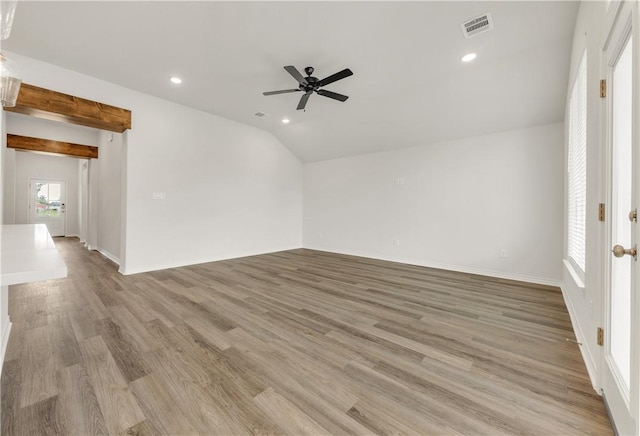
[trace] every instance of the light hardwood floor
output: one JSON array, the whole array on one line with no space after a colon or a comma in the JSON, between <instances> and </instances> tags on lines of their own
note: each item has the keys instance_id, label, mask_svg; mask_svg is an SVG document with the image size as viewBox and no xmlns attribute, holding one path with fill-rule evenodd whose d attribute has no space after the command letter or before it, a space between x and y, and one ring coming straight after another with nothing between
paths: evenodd
<instances>
[{"instance_id":1,"label":"light hardwood floor","mask_svg":"<svg viewBox=\"0 0 640 436\"><path fill-rule=\"evenodd\" d=\"M70 270L66 279L10 287L10 314L13 326L2 375L2 435L183 434L222 435L265 434L440 434L607 435L613 433L601 400L593 391L577 346L565 338L575 339L560 291L553 288L303 249L129 276L118 275L115 266L99 254L82 249L76 238L55 241Z\"/></svg>"}]
</instances>

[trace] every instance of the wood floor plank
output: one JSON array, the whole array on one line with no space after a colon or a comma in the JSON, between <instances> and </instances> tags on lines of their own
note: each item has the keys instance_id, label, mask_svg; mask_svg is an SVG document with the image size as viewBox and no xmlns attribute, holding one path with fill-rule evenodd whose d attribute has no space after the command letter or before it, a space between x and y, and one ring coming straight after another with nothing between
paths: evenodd
<instances>
[{"instance_id":1,"label":"wood floor plank","mask_svg":"<svg viewBox=\"0 0 640 436\"><path fill-rule=\"evenodd\" d=\"M561 292L558 288L325 252L299 249L128 276L119 275L116 265L98 253L87 251L73 238L55 238L55 242L68 267L68 278L9 287L9 311L13 323L1 381L2 434L117 435L345 434L532 435L613 435L602 400L593 390L578 347L564 339L575 339Z\"/></svg>"},{"instance_id":2,"label":"wood floor plank","mask_svg":"<svg viewBox=\"0 0 640 436\"><path fill-rule=\"evenodd\" d=\"M266 347L256 338L240 330L236 330L233 337L235 341L234 348L244 354L244 358L262 368L263 376L270 386L281 392L302 392L306 394L299 398L319 398L324 405L330 405L344 412L354 404L358 396L350 390L349 381L341 374L335 371L336 367L324 364L306 355L306 350L300 351L295 346L283 344L277 353ZM294 366L288 361L295 362Z\"/></svg>"},{"instance_id":3,"label":"wood floor plank","mask_svg":"<svg viewBox=\"0 0 640 436\"><path fill-rule=\"evenodd\" d=\"M108 435L109 433L97 398L93 386L90 381L86 369L78 364L62 369L59 374L59 388L60 394L58 400L58 405L65 420L67 428L71 432L84 435Z\"/></svg>"},{"instance_id":4,"label":"wood floor plank","mask_svg":"<svg viewBox=\"0 0 640 436\"><path fill-rule=\"evenodd\" d=\"M251 427L247 426L246 421L242 416L235 413L234 407L229 407L230 401L222 396L219 389L211 389L212 385L203 387L196 383L191 383L180 377L179 372L163 369L154 373L162 380L164 386L171 395L175 407L180 410L199 434L231 435L236 434L246 434L251 432Z\"/></svg>"},{"instance_id":5,"label":"wood floor plank","mask_svg":"<svg viewBox=\"0 0 640 436\"><path fill-rule=\"evenodd\" d=\"M138 379L131 383L131 389L147 417L153 421L161 432L166 435L196 435L198 433L189 420L176 405L174 397L167 391L165 382L157 377L155 373Z\"/></svg>"},{"instance_id":6,"label":"wood floor plank","mask_svg":"<svg viewBox=\"0 0 640 436\"><path fill-rule=\"evenodd\" d=\"M312 436L318 435L327 434L327 430L322 427L315 421L281 395L276 392L270 387L254 398L254 402L275 422L279 422L287 434L307 435Z\"/></svg>"},{"instance_id":7,"label":"wood floor plank","mask_svg":"<svg viewBox=\"0 0 640 436\"><path fill-rule=\"evenodd\" d=\"M148 366L142 358L140 351L135 346L133 336L128 329L123 329L109 318L100 320L98 324L102 339L108 348L111 355L125 378L129 382L133 381L150 373Z\"/></svg>"},{"instance_id":8,"label":"wood floor plank","mask_svg":"<svg viewBox=\"0 0 640 436\"><path fill-rule=\"evenodd\" d=\"M144 358L152 370L171 368L180 373L181 377L186 380L193 383L197 383L204 387L210 385L212 381L210 373L205 366L207 362L202 362L200 357L186 341L186 338L178 333L175 329L171 329L166 326L159 320L155 320L146 324L149 331L158 341L164 343L164 348L149 353L145 353Z\"/></svg>"},{"instance_id":9,"label":"wood floor plank","mask_svg":"<svg viewBox=\"0 0 640 436\"><path fill-rule=\"evenodd\" d=\"M131 394L127 381L120 371L111 353L100 336L96 336L82 341L80 347L89 378L94 390L104 418L106 426L110 434L117 434L146 419L135 399Z\"/></svg>"},{"instance_id":10,"label":"wood floor plank","mask_svg":"<svg viewBox=\"0 0 640 436\"><path fill-rule=\"evenodd\" d=\"M79 342L90 337L97 336L99 333L97 328L96 319L91 317L83 306L72 302L67 303L67 313L70 321L77 341Z\"/></svg>"},{"instance_id":11,"label":"wood floor plank","mask_svg":"<svg viewBox=\"0 0 640 436\"><path fill-rule=\"evenodd\" d=\"M136 351L146 352L155 349L161 348L162 346L147 330L143 324L125 307L121 305L109 307L109 310L111 314L111 320L120 327L120 331L124 331L128 332L128 336L135 344Z\"/></svg>"},{"instance_id":12,"label":"wood floor plank","mask_svg":"<svg viewBox=\"0 0 640 436\"><path fill-rule=\"evenodd\" d=\"M91 281L80 279L77 281L70 281L66 288L69 298L70 299L85 308L90 318L98 320L108 318L110 314L102 301L96 294L91 286Z\"/></svg>"},{"instance_id":13,"label":"wood floor plank","mask_svg":"<svg viewBox=\"0 0 640 436\"><path fill-rule=\"evenodd\" d=\"M65 425L65 423L60 414L58 396L56 395L26 406L20 410L18 422L16 426L16 430L17 434L32 435L41 435L45 436L70 434Z\"/></svg>"},{"instance_id":14,"label":"wood floor plank","mask_svg":"<svg viewBox=\"0 0 640 436\"><path fill-rule=\"evenodd\" d=\"M1 413L1 421L0 434L5 435L17 434L16 427L20 409L19 397L21 382L21 377L20 362L17 360L5 361L2 370L2 378L0 387L2 408Z\"/></svg>"},{"instance_id":15,"label":"wood floor plank","mask_svg":"<svg viewBox=\"0 0 640 436\"><path fill-rule=\"evenodd\" d=\"M150 421L146 420L133 426L118 434L118 436L152 436L160 434L160 432L156 427L155 429L153 425Z\"/></svg>"},{"instance_id":16,"label":"wood floor plank","mask_svg":"<svg viewBox=\"0 0 640 436\"><path fill-rule=\"evenodd\" d=\"M58 391L56 379L56 374L61 365L55 356L52 347L50 336L51 331L47 326L30 329L25 332L24 341L20 360L21 372L20 407L22 408L57 395Z\"/></svg>"},{"instance_id":17,"label":"wood floor plank","mask_svg":"<svg viewBox=\"0 0 640 436\"><path fill-rule=\"evenodd\" d=\"M81 355L77 340L68 314L66 312L50 319L48 325L51 330L51 344L53 353L60 362L63 367L71 366L81 362Z\"/></svg>"}]
</instances>

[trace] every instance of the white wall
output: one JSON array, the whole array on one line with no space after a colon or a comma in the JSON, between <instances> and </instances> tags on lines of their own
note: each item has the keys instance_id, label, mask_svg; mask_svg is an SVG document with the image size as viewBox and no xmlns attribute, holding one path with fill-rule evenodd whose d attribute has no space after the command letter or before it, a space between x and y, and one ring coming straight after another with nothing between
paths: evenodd
<instances>
[{"instance_id":1,"label":"white wall","mask_svg":"<svg viewBox=\"0 0 640 436\"><path fill-rule=\"evenodd\" d=\"M99 134L99 144L100 152L98 160L91 163L98 166L97 181L97 198L96 211L98 220L97 232L96 236L98 250L115 262L120 263L121 224L122 182L123 163L122 159L123 147L123 135L104 131Z\"/></svg>"},{"instance_id":2,"label":"white wall","mask_svg":"<svg viewBox=\"0 0 640 436\"><path fill-rule=\"evenodd\" d=\"M563 175L563 123L427 145L404 150L372 154L305 165L304 192L304 247L510 278L557 284L561 278ZM504 248L508 257L499 257Z\"/></svg>"},{"instance_id":3,"label":"white wall","mask_svg":"<svg viewBox=\"0 0 640 436\"><path fill-rule=\"evenodd\" d=\"M2 185L2 189L0 189L2 196L2 203L3 213L2 218L4 224L15 224L15 186L16 180L15 169L15 150L4 147L3 148ZM3 136L2 134L3 143L6 143L6 135L4 132L5 125L3 125Z\"/></svg>"},{"instance_id":4,"label":"white wall","mask_svg":"<svg viewBox=\"0 0 640 436\"><path fill-rule=\"evenodd\" d=\"M4 360L6 350L11 329L11 324L8 309L8 286L3 286L0 286L0 372L1 372ZM0 104L0 182L5 174L5 158L7 150L6 145L6 120L5 113ZM4 225L3 216L3 190L0 185L0 222ZM2 243L0 235L0 248Z\"/></svg>"},{"instance_id":5,"label":"white wall","mask_svg":"<svg viewBox=\"0 0 640 436\"><path fill-rule=\"evenodd\" d=\"M122 272L129 273L300 247L302 235L302 165L283 145L267 132L169 102L16 54L8 55L22 67L23 82L133 110L133 127L126 135L123 158L126 162L126 189L124 197L125 222L121 230L127 237L121 247ZM166 193L166 200L151 200L154 192Z\"/></svg>"},{"instance_id":6,"label":"white wall","mask_svg":"<svg viewBox=\"0 0 640 436\"><path fill-rule=\"evenodd\" d=\"M81 243L86 243L88 231L88 208L87 206L89 201L88 192L88 173L89 161L86 159L78 159L78 185L79 193L78 191L79 223L79 239Z\"/></svg>"},{"instance_id":7,"label":"white wall","mask_svg":"<svg viewBox=\"0 0 640 436\"><path fill-rule=\"evenodd\" d=\"M95 129L62 122L47 120L25 115L14 113L6 113L7 120L6 133L74 143L78 144L98 146L98 131Z\"/></svg>"},{"instance_id":8,"label":"white wall","mask_svg":"<svg viewBox=\"0 0 640 436\"><path fill-rule=\"evenodd\" d=\"M269 133L208 114L165 102L148 101L149 106L141 104L134 112L134 127L128 134L127 151L127 271L138 271L228 258L300 247L302 234L302 164ZM166 194L166 200L152 200L153 192Z\"/></svg>"},{"instance_id":9,"label":"white wall","mask_svg":"<svg viewBox=\"0 0 640 436\"><path fill-rule=\"evenodd\" d=\"M30 192L29 191L29 179L35 178L40 179L46 179L61 180L66 182L66 236L79 235L78 210L78 201L76 193L78 192L78 178L77 161L73 158L16 151L15 156L15 224L25 224L30 223L28 209Z\"/></svg>"}]
</instances>

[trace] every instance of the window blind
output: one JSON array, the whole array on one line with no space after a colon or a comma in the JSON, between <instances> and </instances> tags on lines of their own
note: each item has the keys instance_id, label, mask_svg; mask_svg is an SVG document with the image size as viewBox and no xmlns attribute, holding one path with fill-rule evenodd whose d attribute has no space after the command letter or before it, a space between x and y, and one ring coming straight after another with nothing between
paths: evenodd
<instances>
[{"instance_id":1,"label":"window blind","mask_svg":"<svg viewBox=\"0 0 640 436\"><path fill-rule=\"evenodd\" d=\"M577 75L571 92L569 110L568 183L568 259L584 273L585 269L585 238L586 204L586 151L587 99L586 54L585 52L579 65Z\"/></svg>"}]
</instances>

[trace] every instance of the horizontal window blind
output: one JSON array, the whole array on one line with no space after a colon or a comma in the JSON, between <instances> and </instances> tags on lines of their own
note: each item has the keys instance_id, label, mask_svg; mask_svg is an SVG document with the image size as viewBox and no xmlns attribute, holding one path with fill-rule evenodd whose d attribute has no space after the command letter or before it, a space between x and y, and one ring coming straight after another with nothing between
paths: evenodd
<instances>
[{"instance_id":1,"label":"horizontal window blind","mask_svg":"<svg viewBox=\"0 0 640 436\"><path fill-rule=\"evenodd\" d=\"M585 232L586 210L586 154L587 96L586 53L582 58L572 90L570 98L569 113L568 180L568 257L584 274L585 268Z\"/></svg>"}]
</instances>

